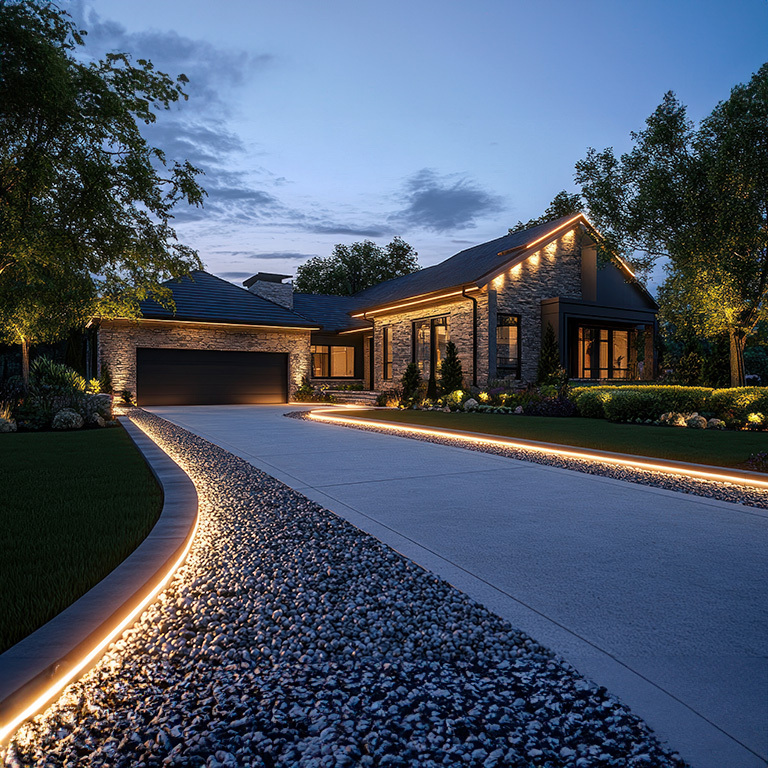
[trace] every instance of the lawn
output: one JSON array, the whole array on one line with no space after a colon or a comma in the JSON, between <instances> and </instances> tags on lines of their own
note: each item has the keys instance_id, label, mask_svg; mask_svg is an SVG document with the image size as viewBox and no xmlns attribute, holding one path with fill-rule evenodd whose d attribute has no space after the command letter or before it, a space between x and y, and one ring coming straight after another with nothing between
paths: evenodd
<instances>
[{"instance_id":1,"label":"lawn","mask_svg":"<svg viewBox=\"0 0 768 768\"><path fill-rule=\"evenodd\" d=\"M454 429L632 454L719 466L744 468L744 463L751 454L768 450L768 433L762 432L703 430L614 423L599 419L543 417L478 413L448 413L432 411L394 410L369 411L344 411L344 416L356 416L422 426Z\"/></svg>"},{"instance_id":2,"label":"lawn","mask_svg":"<svg viewBox=\"0 0 768 768\"><path fill-rule=\"evenodd\" d=\"M98 430L8 434L0 435L0 622L0 653L55 616L109 573L146 537L160 514L163 493L124 429L116 427Z\"/></svg>"}]
</instances>

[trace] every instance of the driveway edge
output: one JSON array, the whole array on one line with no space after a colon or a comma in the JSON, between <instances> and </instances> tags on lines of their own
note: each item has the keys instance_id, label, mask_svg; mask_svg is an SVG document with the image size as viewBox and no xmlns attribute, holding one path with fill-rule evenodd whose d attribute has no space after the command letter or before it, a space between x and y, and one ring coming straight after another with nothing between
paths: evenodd
<instances>
[{"instance_id":1,"label":"driveway edge","mask_svg":"<svg viewBox=\"0 0 768 768\"><path fill-rule=\"evenodd\" d=\"M196 490L189 476L137 426L127 419L119 419L144 458L163 491L164 497L160 517L144 541L116 568L78 600L39 629L0 655L0 744L5 743L23 722L41 711L57 697L65 686L83 675L97 663L111 643L136 620L144 609L168 582L185 559L193 541L198 519L198 499Z\"/></svg>"}]
</instances>

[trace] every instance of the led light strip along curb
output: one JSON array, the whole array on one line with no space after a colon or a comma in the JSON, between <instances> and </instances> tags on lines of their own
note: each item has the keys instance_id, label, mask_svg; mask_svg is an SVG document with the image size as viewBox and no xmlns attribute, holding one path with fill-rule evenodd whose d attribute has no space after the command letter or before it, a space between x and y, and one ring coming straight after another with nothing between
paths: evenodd
<instances>
[{"instance_id":1,"label":"led light strip along curb","mask_svg":"<svg viewBox=\"0 0 768 768\"><path fill-rule=\"evenodd\" d=\"M191 547L199 524L197 495L190 478L142 431L138 436L132 431L139 426L130 422L126 428L163 488L164 502L160 517L149 535L130 556L90 591L48 623L0 656L0 673L23 665L32 668L27 680L8 691L5 683L0 682L0 744L5 744L20 725L52 702L68 684L89 670L101 657L108 646L126 629L132 625L145 609L168 583L186 558ZM62 626L64 636L70 631L67 625L72 623L72 612L77 612L90 600L103 609L110 597L123 602L109 608L110 614L94 629L84 630L87 634L74 637L68 648L58 652L56 660L35 658L35 648L47 650L46 638L61 642ZM158 536L173 546L172 552L149 553L151 576L126 573L137 568L137 559L146 559L146 549L156 548ZM127 578L144 580L127 598L118 596L126 587L119 582ZM186 534L158 531L162 522L175 529L182 522L188 522ZM157 557L163 557L158 568ZM168 513L169 505L176 507Z\"/></svg>"},{"instance_id":2,"label":"led light strip along curb","mask_svg":"<svg viewBox=\"0 0 768 768\"><path fill-rule=\"evenodd\" d=\"M588 450L581 451L565 446L504 438L493 438L481 434L447 429L433 429L411 425L395 424L391 422L341 416L335 411L327 409L309 411L308 417L313 420L350 426L364 426L396 433L449 438L469 443L532 451L555 456L582 460L586 460L668 474L682 475L710 481L752 486L768 490L768 480L757 477L749 473L737 474L729 474L701 465L678 462L661 463L644 457Z\"/></svg>"}]
</instances>

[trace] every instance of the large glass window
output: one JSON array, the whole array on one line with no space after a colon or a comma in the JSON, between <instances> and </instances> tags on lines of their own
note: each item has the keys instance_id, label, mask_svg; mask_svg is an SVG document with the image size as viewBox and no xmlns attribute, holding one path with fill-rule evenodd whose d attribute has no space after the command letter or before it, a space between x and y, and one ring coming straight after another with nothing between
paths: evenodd
<instances>
[{"instance_id":1,"label":"large glass window","mask_svg":"<svg viewBox=\"0 0 768 768\"><path fill-rule=\"evenodd\" d=\"M383 328L383 378L386 380L391 380L393 376L393 349L392 345L393 339L393 329L390 325Z\"/></svg>"},{"instance_id":2,"label":"large glass window","mask_svg":"<svg viewBox=\"0 0 768 768\"><path fill-rule=\"evenodd\" d=\"M497 314L496 340L497 358L496 362L497 374L500 378L509 377L520 378L520 317L517 315Z\"/></svg>"},{"instance_id":3,"label":"large glass window","mask_svg":"<svg viewBox=\"0 0 768 768\"><path fill-rule=\"evenodd\" d=\"M354 347L312 345L310 349L312 361L312 378L354 378Z\"/></svg>"},{"instance_id":4,"label":"large glass window","mask_svg":"<svg viewBox=\"0 0 768 768\"><path fill-rule=\"evenodd\" d=\"M577 344L577 378L603 379L632 378L634 372L630 363L630 354L634 340L634 330L579 326Z\"/></svg>"},{"instance_id":5,"label":"large glass window","mask_svg":"<svg viewBox=\"0 0 768 768\"><path fill-rule=\"evenodd\" d=\"M445 357L447 344L449 340L449 330L448 317L444 316L417 321L413 323L413 360L418 366L423 379L428 380L433 374L436 378L439 373L439 366Z\"/></svg>"}]
</instances>

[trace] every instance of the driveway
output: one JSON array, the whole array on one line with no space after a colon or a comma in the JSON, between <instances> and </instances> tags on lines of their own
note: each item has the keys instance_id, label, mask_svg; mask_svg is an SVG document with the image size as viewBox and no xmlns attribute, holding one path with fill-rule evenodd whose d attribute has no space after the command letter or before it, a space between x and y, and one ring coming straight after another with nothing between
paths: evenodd
<instances>
[{"instance_id":1,"label":"driveway","mask_svg":"<svg viewBox=\"0 0 768 768\"><path fill-rule=\"evenodd\" d=\"M289 406L200 406L196 407L154 407L147 409L243 458L442 577L570 661L578 670L620 697L695 768L758 768L768 761L768 511L410 439L285 418Z\"/></svg>"}]
</instances>

